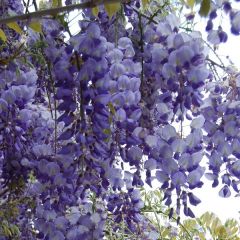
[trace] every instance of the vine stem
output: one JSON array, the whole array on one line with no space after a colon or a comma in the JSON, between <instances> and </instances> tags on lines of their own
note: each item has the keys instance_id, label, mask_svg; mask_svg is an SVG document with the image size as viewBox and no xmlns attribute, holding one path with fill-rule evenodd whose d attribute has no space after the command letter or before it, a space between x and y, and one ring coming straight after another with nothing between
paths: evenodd
<instances>
[{"instance_id":1,"label":"vine stem","mask_svg":"<svg viewBox=\"0 0 240 240\"><path fill-rule=\"evenodd\" d=\"M10 189L7 188L3 189L0 193L0 197L3 197L9 190Z\"/></svg>"},{"instance_id":2,"label":"vine stem","mask_svg":"<svg viewBox=\"0 0 240 240\"><path fill-rule=\"evenodd\" d=\"M212 64L212 65L216 65L218 67L223 69L224 70L225 70L225 66L223 65L221 65L217 63L211 59L207 58L206 60Z\"/></svg>"},{"instance_id":3,"label":"vine stem","mask_svg":"<svg viewBox=\"0 0 240 240\"><path fill-rule=\"evenodd\" d=\"M76 9L80 9L93 8L99 5L104 4L118 3L122 3L125 1L121 0L92 0L84 3L74 4L73 4L61 7L59 7L48 9L41 10L33 12L27 13L21 15L17 15L4 18L0 19L0 24L4 24L17 21L29 20L33 19L40 18L47 15L55 15L62 12L69 12Z\"/></svg>"},{"instance_id":4,"label":"vine stem","mask_svg":"<svg viewBox=\"0 0 240 240\"><path fill-rule=\"evenodd\" d=\"M52 74L51 62L47 61L47 65L50 79L50 83L52 88L54 100L53 99L54 103L54 151L56 154L57 150L57 108L56 91L54 81Z\"/></svg>"},{"instance_id":5,"label":"vine stem","mask_svg":"<svg viewBox=\"0 0 240 240\"><path fill-rule=\"evenodd\" d=\"M160 240L164 239L162 238L161 227L159 219L157 215L156 211L152 210L154 211L155 220L156 219L159 231Z\"/></svg>"},{"instance_id":6,"label":"vine stem","mask_svg":"<svg viewBox=\"0 0 240 240\"><path fill-rule=\"evenodd\" d=\"M138 14L139 15L140 15L145 18L149 20L149 22L153 22L153 23L157 24L158 22L154 20L152 16L149 16L141 12L134 7L132 7L132 10Z\"/></svg>"},{"instance_id":7,"label":"vine stem","mask_svg":"<svg viewBox=\"0 0 240 240\"><path fill-rule=\"evenodd\" d=\"M36 0L32 0L33 6L34 4L35 11L39 10L38 9L38 6L37 5Z\"/></svg>"},{"instance_id":8,"label":"vine stem","mask_svg":"<svg viewBox=\"0 0 240 240\"><path fill-rule=\"evenodd\" d=\"M216 62L212 61L212 63L213 63L219 67L225 69L225 66L223 62L219 56L213 48L207 41L203 40L204 42L208 47L214 54L217 58L221 64L216 64Z\"/></svg>"},{"instance_id":9,"label":"vine stem","mask_svg":"<svg viewBox=\"0 0 240 240\"><path fill-rule=\"evenodd\" d=\"M142 67L141 74L141 88L143 83L144 77L144 59L143 55L144 51L144 39L143 41L144 36L142 22L142 16L139 12L138 14L139 20L138 25L140 34L140 38L139 42L141 53L141 69Z\"/></svg>"},{"instance_id":10,"label":"vine stem","mask_svg":"<svg viewBox=\"0 0 240 240\"><path fill-rule=\"evenodd\" d=\"M23 0L26 10L25 8L25 13L28 13L29 12L28 7L29 9L30 0L27 0L27 2L26 4Z\"/></svg>"}]
</instances>

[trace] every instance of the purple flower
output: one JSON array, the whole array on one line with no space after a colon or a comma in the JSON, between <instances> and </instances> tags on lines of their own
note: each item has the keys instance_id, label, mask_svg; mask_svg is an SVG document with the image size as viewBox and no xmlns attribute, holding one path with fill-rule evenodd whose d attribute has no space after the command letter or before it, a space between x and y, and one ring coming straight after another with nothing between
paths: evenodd
<instances>
[{"instance_id":1,"label":"purple flower","mask_svg":"<svg viewBox=\"0 0 240 240\"><path fill-rule=\"evenodd\" d=\"M205 29L207 30L205 31L209 31L213 29L213 24L212 20L208 20L207 25Z\"/></svg>"},{"instance_id":2,"label":"purple flower","mask_svg":"<svg viewBox=\"0 0 240 240\"><path fill-rule=\"evenodd\" d=\"M160 171L156 171L156 177L159 182L163 183L169 180L169 178L168 174L164 173L166 172Z\"/></svg>"},{"instance_id":3,"label":"purple flower","mask_svg":"<svg viewBox=\"0 0 240 240\"><path fill-rule=\"evenodd\" d=\"M194 205L195 206L199 204L200 202L201 204L201 200L196 196L192 193L190 192L189 194L188 192L188 196L190 204Z\"/></svg>"},{"instance_id":4,"label":"purple flower","mask_svg":"<svg viewBox=\"0 0 240 240\"><path fill-rule=\"evenodd\" d=\"M230 197L231 196L231 192L228 186L227 185L223 185L225 186L219 191L219 196L226 198Z\"/></svg>"},{"instance_id":5,"label":"purple flower","mask_svg":"<svg viewBox=\"0 0 240 240\"><path fill-rule=\"evenodd\" d=\"M231 14L231 32L236 35L239 35L240 31L240 11L238 11L236 12Z\"/></svg>"},{"instance_id":6,"label":"purple flower","mask_svg":"<svg viewBox=\"0 0 240 240\"><path fill-rule=\"evenodd\" d=\"M108 59L111 64L116 63L121 63L121 62L123 59L123 52L118 49L114 49L110 51L107 56Z\"/></svg>"},{"instance_id":7,"label":"purple flower","mask_svg":"<svg viewBox=\"0 0 240 240\"><path fill-rule=\"evenodd\" d=\"M118 78L125 73L125 68L123 64L119 63L114 63L116 64L111 65L110 70L110 75L113 79L117 79Z\"/></svg>"},{"instance_id":8,"label":"purple flower","mask_svg":"<svg viewBox=\"0 0 240 240\"><path fill-rule=\"evenodd\" d=\"M230 165L230 172L235 176L240 179L240 160L238 160L236 161Z\"/></svg>"},{"instance_id":9,"label":"purple flower","mask_svg":"<svg viewBox=\"0 0 240 240\"><path fill-rule=\"evenodd\" d=\"M122 75L118 78L117 82L118 90L123 91L125 91L131 88L130 87L131 82L128 76L124 75Z\"/></svg>"},{"instance_id":10,"label":"purple flower","mask_svg":"<svg viewBox=\"0 0 240 240\"><path fill-rule=\"evenodd\" d=\"M179 171L174 173L173 173L171 177L171 180L173 184L177 187L181 187L180 186L185 184L187 180L187 177L185 173Z\"/></svg>"},{"instance_id":11,"label":"purple flower","mask_svg":"<svg viewBox=\"0 0 240 240\"><path fill-rule=\"evenodd\" d=\"M127 37L123 37L119 39L118 42L118 48L122 50L124 50L128 48L128 46L131 46L132 45L132 41Z\"/></svg>"},{"instance_id":12,"label":"purple flower","mask_svg":"<svg viewBox=\"0 0 240 240\"><path fill-rule=\"evenodd\" d=\"M121 108L117 110L115 114L115 120L118 122L124 122L126 119L126 113L124 109L122 108Z\"/></svg>"},{"instance_id":13,"label":"purple flower","mask_svg":"<svg viewBox=\"0 0 240 240\"><path fill-rule=\"evenodd\" d=\"M199 166L198 168L190 172L187 177L187 181L189 185L189 188L192 189L197 187L201 187L202 186L202 182L201 184L200 180L204 173L205 169L206 168L202 167Z\"/></svg>"},{"instance_id":14,"label":"purple flower","mask_svg":"<svg viewBox=\"0 0 240 240\"><path fill-rule=\"evenodd\" d=\"M143 154L141 148L140 148L136 146L132 146L127 152L127 157L130 162L134 162L139 163L142 158Z\"/></svg>"}]
</instances>

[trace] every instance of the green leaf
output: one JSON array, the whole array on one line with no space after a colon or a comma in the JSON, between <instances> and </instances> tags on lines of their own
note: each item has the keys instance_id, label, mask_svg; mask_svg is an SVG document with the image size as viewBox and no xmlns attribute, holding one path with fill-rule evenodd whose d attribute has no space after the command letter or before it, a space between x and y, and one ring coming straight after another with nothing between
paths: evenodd
<instances>
[{"instance_id":1,"label":"green leaf","mask_svg":"<svg viewBox=\"0 0 240 240\"><path fill-rule=\"evenodd\" d=\"M30 28L36 32L41 33L42 33L42 25L38 22L31 22L29 25Z\"/></svg>"},{"instance_id":2,"label":"green leaf","mask_svg":"<svg viewBox=\"0 0 240 240\"><path fill-rule=\"evenodd\" d=\"M3 30L1 28L0 30L0 39L5 42L6 40L7 42L7 38Z\"/></svg>"},{"instance_id":3,"label":"green leaf","mask_svg":"<svg viewBox=\"0 0 240 240\"><path fill-rule=\"evenodd\" d=\"M237 226L235 227L230 230L231 234L232 235L236 235L238 233L239 229ZM229 233L229 235L230 235L230 234Z\"/></svg>"},{"instance_id":4,"label":"green leaf","mask_svg":"<svg viewBox=\"0 0 240 240\"><path fill-rule=\"evenodd\" d=\"M98 16L99 10L97 6L93 8L92 9L92 13L96 18Z\"/></svg>"},{"instance_id":5,"label":"green leaf","mask_svg":"<svg viewBox=\"0 0 240 240\"><path fill-rule=\"evenodd\" d=\"M164 228L164 229L161 234L161 236L165 238L166 237L169 235L170 235L170 228Z\"/></svg>"},{"instance_id":6,"label":"green leaf","mask_svg":"<svg viewBox=\"0 0 240 240\"><path fill-rule=\"evenodd\" d=\"M103 133L107 135L111 135L111 129L105 129L104 128Z\"/></svg>"},{"instance_id":7,"label":"green leaf","mask_svg":"<svg viewBox=\"0 0 240 240\"><path fill-rule=\"evenodd\" d=\"M215 233L217 233L218 227L222 226L221 225L221 222L219 218L217 216L213 221L211 227L212 231Z\"/></svg>"},{"instance_id":8,"label":"green leaf","mask_svg":"<svg viewBox=\"0 0 240 240\"><path fill-rule=\"evenodd\" d=\"M210 0L202 0L202 1L199 13L201 16L206 17L208 14L210 10Z\"/></svg>"},{"instance_id":9,"label":"green leaf","mask_svg":"<svg viewBox=\"0 0 240 240\"><path fill-rule=\"evenodd\" d=\"M7 26L15 31L20 34L22 33L22 29L20 27L17 22L9 22L11 23L7 23Z\"/></svg>"},{"instance_id":10,"label":"green leaf","mask_svg":"<svg viewBox=\"0 0 240 240\"><path fill-rule=\"evenodd\" d=\"M207 212L203 214L200 218L200 220L201 220L203 225L205 226L209 226L211 222L212 222L215 217L216 216L212 213Z\"/></svg>"},{"instance_id":11,"label":"green leaf","mask_svg":"<svg viewBox=\"0 0 240 240\"><path fill-rule=\"evenodd\" d=\"M146 8L149 3L149 0L142 0L142 5L144 9Z\"/></svg>"},{"instance_id":12,"label":"green leaf","mask_svg":"<svg viewBox=\"0 0 240 240\"><path fill-rule=\"evenodd\" d=\"M58 14L60 15L56 15L58 16L56 17L64 27L65 28L67 29L68 28L68 24L66 20L65 19L65 14Z\"/></svg>"},{"instance_id":13,"label":"green leaf","mask_svg":"<svg viewBox=\"0 0 240 240\"><path fill-rule=\"evenodd\" d=\"M7 225L4 224L0 227L2 227L2 231L5 236L10 237L12 236L12 234L10 230L8 225L6 224Z\"/></svg>"},{"instance_id":14,"label":"green leaf","mask_svg":"<svg viewBox=\"0 0 240 240\"><path fill-rule=\"evenodd\" d=\"M201 240L205 240L206 238L205 239L205 234L203 232L199 232L198 235L199 236Z\"/></svg>"},{"instance_id":15,"label":"green leaf","mask_svg":"<svg viewBox=\"0 0 240 240\"><path fill-rule=\"evenodd\" d=\"M112 103L108 103L109 108L112 115L115 115L116 111Z\"/></svg>"},{"instance_id":16,"label":"green leaf","mask_svg":"<svg viewBox=\"0 0 240 240\"><path fill-rule=\"evenodd\" d=\"M225 238L229 235L228 234L224 226L220 225L222 226L217 227L216 230L216 235L221 239L227 239Z\"/></svg>"},{"instance_id":17,"label":"green leaf","mask_svg":"<svg viewBox=\"0 0 240 240\"><path fill-rule=\"evenodd\" d=\"M113 15L114 15L119 11L121 7L120 3L110 3L108 4L104 4L105 8L106 11L110 19L111 19Z\"/></svg>"},{"instance_id":18,"label":"green leaf","mask_svg":"<svg viewBox=\"0 0 240 240\"><path fill-rule=\"evenodd\" d=\"M39 3L39 10L47 9L48 8L47 3L45 0L40 0Z\"/></svg>"},{"instance_id":19,"label":"green leaf","mask_svg":"<svg viewBox=\"0 0 240 240\"><path fill-rule=\"evenodd\" d=\"M55 7L61 7L62 5L62 1L60 0L52 0L52 6Z\"/></svg>"},{"instance_id":20,"label":"green leaf","mask_svg":"<svg viewBox=\"0 0 240 240\"><path fill-rule=\"evenodd\" d=\"M14 234L15 236L20 234L19 228L15 225L12 225L10 228L10 230L13 236Z\"/></svg>"},{"instance_id":21,"label":"green leaf","mask_svg":"<svg viewBox=\"0 0 240 240\"><path fill-rule=\"evenodd\" d=\"M195 4L195 0L187 0L186 4L187 2L187 6L189 6L192 10Z\"/></svg>"}]
</instances>

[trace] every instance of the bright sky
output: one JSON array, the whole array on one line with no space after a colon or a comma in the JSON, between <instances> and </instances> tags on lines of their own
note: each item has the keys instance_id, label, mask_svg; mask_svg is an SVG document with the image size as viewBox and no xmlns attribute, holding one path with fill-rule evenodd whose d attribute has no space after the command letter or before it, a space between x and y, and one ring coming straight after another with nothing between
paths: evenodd
<instances>
[{"instance_id":1,"label":"bright sky","mask_svg":"<svg viewBox=\"0 0 240 240\"><path fill-rule=\"evenodd\" d=\"M194 212L196 216L199 216L205 212L208 211L212 212L218 215L219 218L223 221L224 221L229 218L234 218L238 220L240 216L239 212L240 208L240 201L239 197L234 197L235 193L233 190L232 193L231 197L227 198L222 198L218 196L218 193L221 188L223 186L220 184L221 187L216 188L216 189L211 187L211 181L203 179L205 184L204 185L201 189L198 189L193 192L203 201L196 207L191 208Z\"/></svg>"}]
</instances>

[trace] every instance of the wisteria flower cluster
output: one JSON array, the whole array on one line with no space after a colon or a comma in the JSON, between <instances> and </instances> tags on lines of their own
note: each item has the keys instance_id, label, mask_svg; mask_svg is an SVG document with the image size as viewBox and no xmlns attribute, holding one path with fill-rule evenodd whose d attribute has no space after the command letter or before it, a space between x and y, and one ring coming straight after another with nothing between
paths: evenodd
<instances>
[{"instance_id":1,"label":"wisteria flower cluster","mask_svg":"<svg viewBox=\"0 0 240 240\"><path fill-rule=\"evenodd\" d=\"M173 12L169 13L169 4L162 6L161 10L151 16L149 10L143 11L143 2L136 0L123 2L117 14L112 15L101 5L97 14L89 10L83 11L84 20L79 22L79 33L73 36L61 17L39 19L41 31L37 31L27 22L20 22L16 25L1 25L8 41L0 41L0 230L0 239L89 240L105 239L108 235L109 223L117 236L124 229L124 235L133 234L136 238L153 240L158 238L157 231L151 223L142 213L144 206L139 189L147 184L151 187L156 183L164 195L164 202L169 208L169 218L174 214L195 217L190 205L198 205L201 201L194 193L194 188L202 188L204 175L213 182L212 187L222 184L219 196L230 197L232 189L238 194L240 177L240 138L239 125L240 103L239 98L240 78L237 73L228 74L223 80L224 86L214 80L214 73L209 66L209 49L205 43L200 32L186 32L181 27L181 21ZM206 29L209 43L214 45L227 42L227 35L220 26L217 31L212 28L218 13L223 10L230 16L231 30L233 34L239 34L239 11L233 10L229 1L213 3L210 7L209 18ZM5 16L22 14L26 6L19 0L4 0L0 8L0 13ZM154 9L157 4L155 0L149 3L149 9ZM67 31L71 38L66 42L62 36ZM16 31L16 26L22 27L24 31ZM207 158L207 166L203 163ZM66 5L72 4L66 0ZM186 131L185 124L189 125Z\"/></svg>"}]
</instances>

